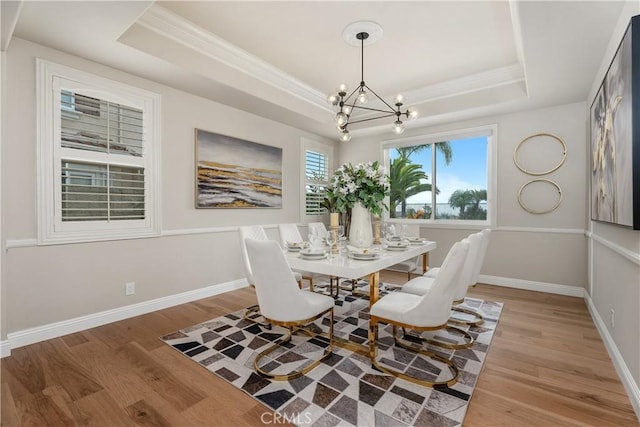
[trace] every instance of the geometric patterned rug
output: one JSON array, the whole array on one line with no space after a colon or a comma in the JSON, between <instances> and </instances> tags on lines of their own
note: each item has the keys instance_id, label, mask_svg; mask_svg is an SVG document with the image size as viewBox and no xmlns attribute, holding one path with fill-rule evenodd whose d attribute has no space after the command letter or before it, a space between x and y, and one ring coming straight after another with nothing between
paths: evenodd
<instances>
[{"instance_id":1,"label":"geometric patterned rug","mask_svg":"<svg viewBox=\"0 0 640 427\"><path fill-rule=\"evenodd\" d=\"M257 374L254 370L253 362L256 355L285 333L285 329L280 327L266 328L243 318L243 310L186 328L160 338L166 343L208 370L232 384L277 413L277 419L264 419L265 423L276 424L286 422L303 426L456 426L462 424L475 385L479 375L502 309L502 303L466 298L464 305L483 313L484 323L477 327L456 326L465 330L474 337L474 345L468 350L449 350L426 344L426 348L454 362L461 372L458 382L450 387L427 388L383 373L373 368L367 356L334 345L334 352L329 358L305 375L289 381L272 381ZM390 326L380 324L379 329L379 362L414 376L431 380L450 378L450 371L445 365L394 345ZM319 356L328 345L328 338L298 333L293 335L292 340L263 359L262 367L276 373L286 373L303 366ZM334 335L367 345L369 297L340 292L334 311ZM423 336L451 342L459 342L458 338L440 330ZM327 331L328 317L312 325L312 329ZM381 288L381 296L396 289L395 285L384 284Z\"/></svg>"}]
</instances>

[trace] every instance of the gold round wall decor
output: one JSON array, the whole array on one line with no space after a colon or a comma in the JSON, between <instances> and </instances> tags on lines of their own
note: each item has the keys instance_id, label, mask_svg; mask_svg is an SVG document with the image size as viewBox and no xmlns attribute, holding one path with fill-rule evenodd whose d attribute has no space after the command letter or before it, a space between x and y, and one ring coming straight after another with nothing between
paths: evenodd
<instances>
[{"instance_id":1,"label":"gold round wall decor","mask_svg":"<svg viewBox=\"0 0 640 427\"><path fill-rule=\"evenodd\" d=\"M515 149L513 158L514 162L518 169L525 173L529 175L536 176L546 175L555 171L562 166L565 161L567 154L567 149L566 145L562 139L552 134L546 133L539 133L527 137L521 141ZM535 138L540 137L546 137L544 136L557 140L561 144L563 152L562 158L558 164L552 168L546 171L539 172L529 171L522 167L518 161L518 152L524 143Z\"/></svg>"},{"instance_id":2,"label":"gold round wall decor","mask_svg":"<svg viewBox=\"0 0 640 427\"><path fill-rule=\"evenodd\" d=\"M532 214L544 214L549 213L553 211L559 206L562 201L562 191L558 184L548 179L538 178L530 181L526 183L522 186L518 192L518 201L521 207L526 211ZM532 209L525 205L522 199L522 194L524 189L531 184L535 183L537 182L544 182L549 184L555 187L557 191L558 195L558 199L556 203L550 208L546 210L536 210Z\"/></svg>"}]
</instances>

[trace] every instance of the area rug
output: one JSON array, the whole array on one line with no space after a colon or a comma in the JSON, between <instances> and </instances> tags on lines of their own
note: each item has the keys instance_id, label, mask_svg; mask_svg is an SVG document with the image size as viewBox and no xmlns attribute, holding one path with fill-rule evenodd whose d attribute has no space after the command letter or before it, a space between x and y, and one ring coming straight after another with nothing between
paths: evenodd
<instances>
[{"instance_id":1,"label":"area rug","mask_svg":"<svg viewBox=\"0 0 640 427\"><path fill-rule=\"evenodd\" d=\"M303 426L456 426L462 424L473 390L481 370L502 309L502 303L466 298L464 305L480 312L485 320L479 327L462 327L476 339L471 349L449 350L426 344L428 349L454 362L460 371L459 381L451 387L428 388L383 373L372 367L368 357L334 345L334 354L305 375L290 381L271 381L255 373L253 363L256 355L285 333L285 329L279 327L267 328L243 318L243 310L186 328L161 338L166 343L208 370L239 388L277 413L277 419L267 418L266 423L288 422ZM394 345L390 326L379 325L379 362L416 377L431 380L450 378L450 371L445 365ZM367 345L369 298L342 291L336 299L334 314L334 335ZM299 333L294 335L292 341L263 359L262 366L277 373L285 373L303 366L319 356L328 345L328 340L321 336L311 336ZM459 342L459 338L443 332L423 336L451 342ZM311 327L317 330L327 330L328 317ZM393 291L398 287L382 284L381 296Z\"/></svg>"}]
</instances>

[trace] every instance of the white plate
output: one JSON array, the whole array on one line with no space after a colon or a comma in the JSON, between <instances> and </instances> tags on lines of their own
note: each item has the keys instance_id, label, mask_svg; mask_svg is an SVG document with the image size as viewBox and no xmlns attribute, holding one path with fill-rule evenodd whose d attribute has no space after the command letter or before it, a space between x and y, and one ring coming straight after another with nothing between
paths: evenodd
<instances>
[{"instance_id":1,"label":"white plate","mask_svg":"<svg viewBox=\"0 0 640 427\"><path fill-rule=\"evenodd\" d=\"M288 251L293 252L299 252L302 248L299 246L288 246L287 249Z\"/></svg>"},{"instance_id":2,"label":"white plate","mask_svg":"<svg viewBox=\"0 0 640 427\"><path fill-rule=\"evenodd\" d=\"M380 258L380 254L376 253L358 254L360 253L350 253L348 254L349 258L356 260L373 260L378 259Z\"/></svg>"},{"instance_id":3,"label":"white plate","mask_svg":"<svg viewBox=\"0 0 640 427\"><path fill-rule=\"evenodd\" d=\"M321 251L316 250L312 250L307 248L308 249L304 249L300 250L300 254L306 257L319 257L323 256L327 254L327 252L323 250Z\"/></svg>"},{"instance_id":4,"label":"white plate","mask_svg":"<svg viewBox=\"0 0 640 427\"><path fill-rule=\"evenodd\" d=\"M408 244L403 241L389 241L391 242L387 242L387 247L404 248L406 248Z\"/></svg>"},{"instance_id":5,"label":"white plate","mask_svg":"<svg viewBox=\"0 0 640 427\"><path fill-rule=\"evenodd\" d=\"M407 248L407 246L387 246L387 248L386 249L390 251L405 251Z\"/></svg>"},{"instance_id":6,"label":"white plate","mask_svg":"<svg viewBox=\"0 0 640 427\"><path fill-rule=\"evenodd\" d=\"M407 239L413 244L420 244L425 242L426 240L426 239L419 237L411 237Z\"/></svg>"},{"instance_id":7,"label":"white plate","mask_svg":"<svg viewBox=\"0 0 640 427\"><path fill-rule=\"evenodd\" d=\"M327 258L328 254L327 253L321 254L306 255L301 253L300 254L300 258L307 260L321 260Z\"/></svg>"}]
</instances>

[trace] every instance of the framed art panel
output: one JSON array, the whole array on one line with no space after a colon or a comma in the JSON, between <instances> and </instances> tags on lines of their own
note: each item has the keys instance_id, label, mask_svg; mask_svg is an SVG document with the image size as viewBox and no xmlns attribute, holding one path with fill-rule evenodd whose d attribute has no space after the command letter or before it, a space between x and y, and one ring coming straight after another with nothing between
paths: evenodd
<instances>
[{"instance_id":1,"label":"framed art panel","mask_svg":"<svg viewBox=\"0 0 640 427\"><path fill-rule=\"evenodd\" d=\"M265 145L202 130L195 129L196 155L196 208L282 208L282 148Z\"/></svg>"},{"instance_id":2,"label":"framed art panel","mask_svg":"<svg viewBox=\"0 0 640 427\"><path fill-rule=\"evenodd\" d=\"M591 161L590 169L591 181L591 219L640 229L640 33L640 16L634 16L631 21L592 104L590 111Z\"/></svg>"}]
</instances>

